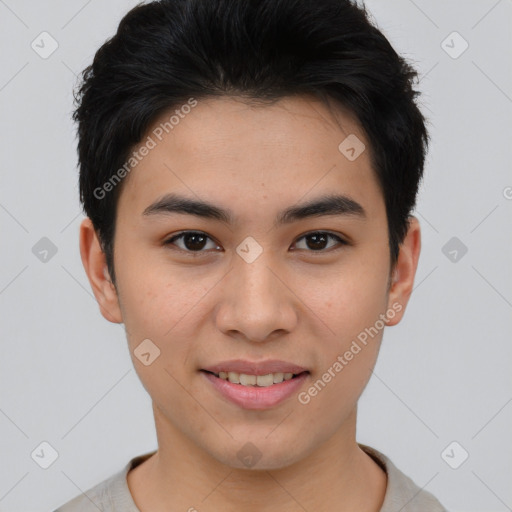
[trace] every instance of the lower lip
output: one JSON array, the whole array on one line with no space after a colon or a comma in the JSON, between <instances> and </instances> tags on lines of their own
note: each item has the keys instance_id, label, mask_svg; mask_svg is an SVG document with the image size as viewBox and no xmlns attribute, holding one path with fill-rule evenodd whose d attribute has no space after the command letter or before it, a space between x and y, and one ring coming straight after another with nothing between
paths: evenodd
<instances>
[{"instance_id":1,"label":"lower lip","mask_svg":"<svg viewBox=\"0 0 512 512\"><path fill-rule=\"evenodd\" d=\"M243 408L257 410L267 409L277 405L299 390L310 373L304 372L296 377L280 383L265 387L253 386L246 386L229 382L205 371L201 371L205 378L226 398L237 405Z\"/></svg>"}]
</instances>

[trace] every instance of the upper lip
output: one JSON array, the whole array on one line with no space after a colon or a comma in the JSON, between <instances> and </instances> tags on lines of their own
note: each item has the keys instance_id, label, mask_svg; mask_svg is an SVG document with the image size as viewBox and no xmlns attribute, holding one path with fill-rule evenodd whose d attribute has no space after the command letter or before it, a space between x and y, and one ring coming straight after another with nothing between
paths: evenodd
<instances>
[{"instance_id":1,"label":"upper lip","mask_svg":"<svg viewBox=\"0 0 512 512\"><path fill-rule=\"evenodd\" d=\"M302 366L288 362L274 359L257 362L248 361L248 360L237 359L237 360L224 361L201 369L217 374L220 372L230 372L241 373L251 375L266 375L272 373L289 373L298 374L308 370Z\"/></svg>"}]
</instances>

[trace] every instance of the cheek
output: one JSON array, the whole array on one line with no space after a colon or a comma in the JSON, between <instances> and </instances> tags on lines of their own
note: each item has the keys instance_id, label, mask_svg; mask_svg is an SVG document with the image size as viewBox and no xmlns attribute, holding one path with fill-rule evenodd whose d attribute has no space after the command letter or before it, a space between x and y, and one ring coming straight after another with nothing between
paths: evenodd
<instances>
[{"instance_id":1,"label":"cheek","mask_svg":"<svg viewBox=\"0 0 512 512\"><path fill-rule=\"evenodd\" d=\"M185 278L186 272L180 272L154 259L152 260L142 254L140 258L133 254L131 258L119 263L117 274L120 285L119 290L125 324L129 331L144 337L162 339L172 331L173 326L179 322L197 303L204 292L204 288L192 275Z\"/></svg>"},{"instance_id":2,"label":"cheek","mask_svg":"<svg viewBox=\"0 0 512 512\"><path fill-rule=\"evenodd\" d=\"M123 311L130 353L134 367L145 389L157 403L165 402L165 397L173 396L173 403L191 408L191 404L181 404L180 384L183 380L182 371L187 365L190 350L193 350L190 333L185 332L187 315L198 301L193 291L186 292L178 282L167 283L160 279L154 279L151 274L139 272L137 280L124 281L123 296Z\"/></svg>"},{"instance_id":3,"label":"cheek","mask_svg":"<svg viewBox=\"0 0 512 512\"><path fill-rule=\"evenodd\" d=\"M382 253L380 258L360 257L345 268L326 279L317 282L309 306L323 321L329 328L321 339L322 348L318 373L313 377L317 385L310 391L323 397L317 402L331 402L334 410L353 406L369 379L376 361L385 324L381 317L387 311L387 260Z\"/></svg>"},{"instance_id":4,"label":"cheek","mask_svg":"<svg viewBox=\"0 0 512 512\"><path fill-rule=\"evenodd\" d=\"M319 352L317 371L312 374L311 385L305 391L301 403L308 407L309 413L323 415L326 421L338 425L353 409L370 378L377 359L385 324L379 317L385 310L386 302L382 289L375 288L373 293L354 293L343 296L346 300L335 303L333 299L329 300L330 306L325 309L330 315L324 315L325 322L335 333L330 332L318 342L322 348Z\"/></svg>"},{"instance_id":5,"label":"cheek","mask_svg":"<svg viewBox=\"0 0 512 512\"><path fill-rule=\"evenodd\" d=\"M334 338L345 340L350 337L357 336L359 331L374 324L380 314L385 312L387 305L387 269L383 266L379 270L376 265L366 266L359 264L344 268L321 279L309 277L304 278L303 285L307 291L307 304L312 311L325 322Z\"/></svg>"}]
</instances>

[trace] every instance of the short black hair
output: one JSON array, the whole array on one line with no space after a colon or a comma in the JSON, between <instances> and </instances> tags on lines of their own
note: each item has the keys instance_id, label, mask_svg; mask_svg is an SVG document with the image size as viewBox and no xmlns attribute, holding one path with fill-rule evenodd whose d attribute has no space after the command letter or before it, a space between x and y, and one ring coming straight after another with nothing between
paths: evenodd
<instances>
[{"instance_id":1,"label":"short black hair","mask_svg":"<svg viewBox=\"0 0 512 512\"><path fill-rule=\"evenodd\" d=\"M123 182L106 194L104 186L126 163L134 146L139 143L154 121L167 110L197 99L220 96L239 96L264 101L299 95L314 95L329 105L332 98L354 115L370 143L371 162L385 200L391 260L393 267L408 228L408 221L415 203L429 140L425 120L415 101L419 93L413 88L418 76L414 68L396 52L381 31L371 21L365 6L350 0L162 0L139 4L124 16L115 35L98 49L91 64L82 72L80 85L75 91L74 121L78 122L79 190L85 214L91 219L105 254L111 279L115 286L113 255L117 204Z\"/></svg>"}]
</instances>

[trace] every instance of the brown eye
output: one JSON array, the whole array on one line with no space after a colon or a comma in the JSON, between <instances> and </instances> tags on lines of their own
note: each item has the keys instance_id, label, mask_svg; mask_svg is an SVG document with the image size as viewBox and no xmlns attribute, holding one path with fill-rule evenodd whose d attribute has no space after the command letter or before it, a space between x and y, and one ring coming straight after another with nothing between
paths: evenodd
<instances>
[{"instance_id":1,"label":"brown eye","mask_svg":"<svg viewBox=\"0 0 512 512\"><path fill-rule=\"evenodd\" d=\"M336 235L326 232L314 232L303 236L298 240L306 240L305 247L299 247L299 249L306 249L315 252L324 251L325 249L329 249L337 245L336 243L328 245L328 240L331 239L337 241L339 245L347 245L346 242Z\"/></svg>"},{"instance_id":2,"label":"brown eye","mask_svg":"<svg viewBox=\"0 0 512 512\"><path fill-rule=\"evenodd\" d=\"M189 231L187 232L183 232L168 239L164 244L169 245L173 244L178 246L181 249L188 252L206 252L202 250L207 246L207 241L211 240L213 247L209 248L218 248L219 246L212 241L205 233L199 232ZM181 244L176 244L174 243L179 240Z\"/></svg>"}]
</instances>

